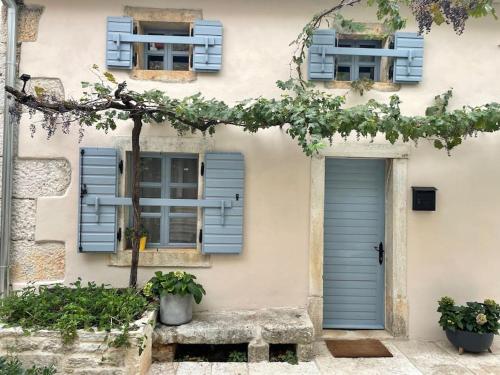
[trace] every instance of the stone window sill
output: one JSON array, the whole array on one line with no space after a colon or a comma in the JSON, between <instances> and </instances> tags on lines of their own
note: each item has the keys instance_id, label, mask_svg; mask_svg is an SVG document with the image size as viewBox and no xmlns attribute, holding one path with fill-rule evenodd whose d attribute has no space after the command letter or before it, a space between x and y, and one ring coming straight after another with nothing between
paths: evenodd
<instances>
[{"instance_id":1,"label":"stone window sill","mask_svg":"<svg viewBox=\"0 0 500 375\"><path fill-rule=\"evenodd\" d=\"M401 86L400 84L389 82L374 82L373 86L372 86L371 90L383 92L395 92L400 90ZM329 89L351 89L351 81L336 81L334 80L332 81L325 82L325 87Z\"/></svg>"},{"instance_id":2,"label":"stone window sill","mask_svg":"<svg viewBox=\"0 0 500 375\"><path fill-rule=\"evenodd\" d=\"M195 81L197 77L197 73L193 71L181 71L159 70L149 70L133 69L131 73L131 78L138 80L149 80L165 82L174 83L180 83L191 82Z\"/></svg>"},{"instance_id":3,"label":"stone window sill","mask_svg":"<svg viewBox=\"0 0 500 375\"><path fill-rule=\"evenodd\" d=\"M207 268L211 267L210 256L202 254L198 249L175 248L171 248L167 249L153 249L140 252L139 259L139 267L184 267ZM115 254L110 255L109 266L128 267L131 265L131 250L125 250L123 251L119 251Z\"/></svg>"}]
</instances>

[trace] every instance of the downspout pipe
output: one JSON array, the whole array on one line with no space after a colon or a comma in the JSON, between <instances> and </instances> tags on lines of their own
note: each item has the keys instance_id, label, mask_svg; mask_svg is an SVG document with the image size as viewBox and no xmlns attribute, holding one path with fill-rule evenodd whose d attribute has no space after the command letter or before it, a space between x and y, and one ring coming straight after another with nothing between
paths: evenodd
<instances>
[{"instance_id":1,"label":"downspout pipe","mask_svg":"<svg viewBox=\"0 0 500 375\"><path fill-rule=\"evenodd\" d=\"M3 119L3 156L2 169L1 216L0 223L1 227L0 238L0 297L8 296L10 289L10 279L9 275L10 261L11 233L12 182L14 153L14 128L15 124L11 123L10 109L14 101L5 95ZM3 5L7 8L7 40L5 84L14 87L16 82L16 63L17 41L17 25L18 7L15 0L2 0Z\"/></svg>"}]
</instances>

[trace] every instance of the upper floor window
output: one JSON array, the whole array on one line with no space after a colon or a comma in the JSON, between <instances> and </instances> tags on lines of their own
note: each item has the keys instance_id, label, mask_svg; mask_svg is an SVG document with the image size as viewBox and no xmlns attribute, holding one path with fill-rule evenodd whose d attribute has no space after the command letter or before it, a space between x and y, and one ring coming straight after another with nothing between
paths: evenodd
<instances>
[{"instance_id":1,"label":"upper floor window","mask_svg":"<svg viewBox=\"0 0 500 375\"><path fill-rule=\"evenodd\" d=\"M149 43L145 46L144 57L144 69L149 70L162 70L189 71L191 63L191 54L192 50L189 44L175 44ZM149 35L180 36L190 36L190 23L161 23L153 27L144 28L144 34Z\"/></svg>"},{"instance_id":2,"label":"upper floor window","mask_svg":"<svg viewBox=\"0 0 500 375\"><path fill-rule=\"evenodd\" d=\"M335 79L338 81L353 81L361 79L370 79L374 81L380 81L380 74L381 58L372 56L361 56L337 55L335 63ZM371 40L341 40L338 41L338 47L359 48L381 48L381 41Z\"/></svg>"},{"instance_id":3,"label":"upper floor window","mask_svg":"<svg viewBox=\"0 0 500 375\"><path fill-rule=\"evenodd\" d=\"M185 199L198 199L198 155L184 154L144 153L141 157L141 180L140 185L142 198ZM148 247L196 247L197 221L197 207L175 207L143 206L141 213L142 223L149 233L148 240Z\"/></svg>"}]
</instances>

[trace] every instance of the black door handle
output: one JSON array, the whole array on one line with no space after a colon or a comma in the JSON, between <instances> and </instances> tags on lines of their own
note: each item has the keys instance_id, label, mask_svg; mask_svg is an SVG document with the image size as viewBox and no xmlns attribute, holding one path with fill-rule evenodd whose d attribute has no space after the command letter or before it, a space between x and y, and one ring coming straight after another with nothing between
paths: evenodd
<instances>
[{"instance_id":1,"label":"black door handle","mask_svg":"<svg viewBox=\"0 0 500 375\"><path fill-rule=\"evenodd\" d=\"M384 256L384 249L383 244L381 241L378 246L374 246L374 250L378 252L379 254L379 264L381 265L383 264Z\"/></svg>"}]
</instances>

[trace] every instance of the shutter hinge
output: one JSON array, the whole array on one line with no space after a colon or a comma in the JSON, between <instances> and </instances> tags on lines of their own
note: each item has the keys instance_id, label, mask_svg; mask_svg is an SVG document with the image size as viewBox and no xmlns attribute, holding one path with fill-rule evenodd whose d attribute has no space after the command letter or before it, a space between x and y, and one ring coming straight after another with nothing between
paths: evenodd
<instances>
[{"instance_id":1,"label":"shutter hinge","mask_svg":"<svg viewBox=\"0 0 500 375\"><path fill-rule=\"evenodd\" d=\"M79 248L79 252L82 252L83 250L83 248L80 244Z\"/></svg>"},{"instance_id":2,"label":"shutter hinge","mask_svg":"<svg viewBox=\"0 0 500 375\"><path fill-rule=\"evenodd\" d=\"M121 228L122 227L118 228L117 235L116 234L117 241L119 241L120 242L122 238L122 232Z\"/></svg>"},{"instance_id":3,"label":"shutter hinge","mask_svg":"<svg viewBox=\"0 0 500 375\"><path fill-rule=\"evenodd\" d=\"M80 196L82 199L84 195L88 195L86 194L88 193L86 184L83 184L81 188L81 192Z\"/></svg>"},{"instance_id":4,"label":"shutter hinge","mask_svg":"<svg viewBox=\"0 0 500 375\"><path fill-rule=\"evenodd\" d=\"M120 173L121 174L123 174L123 160L120 160L118 166Z\"/></svg>"},{"instance_id":5,"label":"shutter hinge","mask_svg":"<svg viewBox=\"0 0 500 375\"><path fill-rule=\"evenodd\" d=\"M80 150L80 155L84 156L83 155L85 154L85 150L83 149Z\"/></svg>"},{"instance_id":6,"label":"shutter hinge","mask_svg":"<svg viewBox=\"0 0 500 375\"><path fill-rule=\"evenodd\" d=\"M205 166L203 161L201 164L200 172L201 176L204 176L204 172Z\"/></svg>"},{"instance_id":7,"label":"shutter hinge","mask_svg":"<svg viewBox=\"0 0 500 375\"><path fill-rule=\"evenodd\" d=\"M201 228L199 231L199 239L198 237L199 243L201 243L203 242L203 231Z\"/></svg>"}]
</instances>

